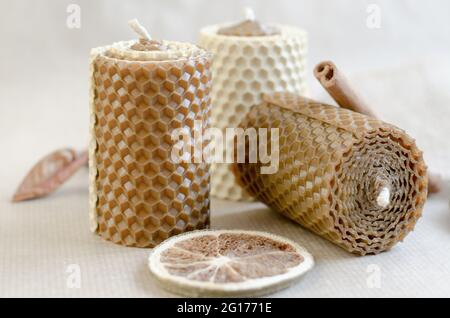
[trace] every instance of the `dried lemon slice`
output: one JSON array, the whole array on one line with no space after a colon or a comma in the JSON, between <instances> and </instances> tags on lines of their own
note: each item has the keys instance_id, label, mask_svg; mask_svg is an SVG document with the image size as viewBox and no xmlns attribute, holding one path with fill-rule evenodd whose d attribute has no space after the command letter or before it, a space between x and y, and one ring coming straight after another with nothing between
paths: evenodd
<instances>
[{"instance_id":1,"label":"dried lemon slice","mask_svg":"<svg viewBox=\"0 0 450 318\"><path fill-rule=\"evenodd\" d=\"M290 240L264 232L233 230L205 230L186 233L170 238L155 248L149 258L149 267L151 272L162 287L174 293L190 296L258 296L279 290L288 286L313 266L313 257L303 248Z\"/></svg>"}]
</instances>

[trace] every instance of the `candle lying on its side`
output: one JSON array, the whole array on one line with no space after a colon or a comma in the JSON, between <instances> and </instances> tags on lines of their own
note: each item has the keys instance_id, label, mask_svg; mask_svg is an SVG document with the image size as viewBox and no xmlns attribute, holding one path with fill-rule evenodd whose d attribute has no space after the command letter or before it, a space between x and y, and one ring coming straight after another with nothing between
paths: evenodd
<instances>
[{"instance_id":1,"label":"candle lying on its side","mask_svg":"<svg viewBox=\"0 0 450 318\"><path fill-rule=\"evenodd\" d=\"M186 231L209 227L210 200L209 195L209 163L175 163L171 155L175 143L172 134L175 129L186 127L194 136L194 121L201 121L203 130L208 128L210 109L210 54L194 45L185 43L152 40L144 29L133 20L130 24L141 36L140 40L121 42L92 50L91 58L92 79L91 96L90 196L90 212L91 229L107 240L127 246L153 247L168 237Z\"/></svg>"},{"instance_id":2,"label":"candle lying on its side","mask_svg":"<svg viewBox=\"0 0 450 318\"><path fill-rule=\"evenodd\" d=\"M211 125L223 130L237 126L252 106L261 102L261 94L266 93L271 93L279 91L294 92L301 94L306 94L306 63L307 35L303 30L288 26L272 25L265 25L256 21L252 12L247 10L246 20L235 25L215 25L206 27L201 30L199 45L215 54L212 68L213 84L211 95L213 104ZM238 185L234 176L230 171L231 164L221 163L213 163L211 173L211 194L217 198L236 200L250 200L251 196ZM232 147L233 141L231 137L227 142L227 147Z\"/></svg>"},{"instance_id":3,"label":"candle lying on its side","mask_svg":"<svg viewBox=\"0 0 450 318\"><path fill-rule=\"evenodd\" d=\"M239 179L252 194L273 209L350 252L362 255L375 254L388 250L407 235L421 216L423 207L427 197L427 175L422 153L415 144L414 140L402 130L379 120L345 109L323 104L291 94L278 93L265 97L262 104L254 106L242 122L241 127L279 129L279 170L272 174L261 174L261 163L240 163L235 166L235 171Z\"/></svg>"}]
</instances>

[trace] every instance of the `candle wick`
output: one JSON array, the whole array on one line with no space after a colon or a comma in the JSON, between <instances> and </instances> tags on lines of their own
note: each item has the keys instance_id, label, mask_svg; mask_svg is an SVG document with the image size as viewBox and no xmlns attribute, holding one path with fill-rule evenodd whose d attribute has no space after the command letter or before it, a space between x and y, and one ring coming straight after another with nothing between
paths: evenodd
<instances>
[{"instance_id":1,"label":"candle wick","mask_svg":"<svg viewBox=\"0 0 450 318\"><path fill-rule=\"evenodd\" d=\"M150 40L152 39L150 35L146 29L141 25L137 19L133 19L128 22L128 24L131 28L134 31L143 39Z\"/></svg>"},{"instance_id":2,"label":"candle wick","mask_svg":"<svg viewBox=\"0 0 450 318\"><path fill-rule=\"evenodd\" d=\"M379 207L385 208L389 205L390 201L390 189L387 187L383 187L378 195L377 199L376 200Z\"/></svg>"},{"instance_id":3,"label":"candle wick","mask_svg":"<svg viewBox=\"0 0 450 318\"><path fill-rule=\"evenodd\" d=\"M256 19L254 11L251 7L247 7L244 9L244 13L246 20L253 21L257 20Z\"/></svg>"}]
</instances>

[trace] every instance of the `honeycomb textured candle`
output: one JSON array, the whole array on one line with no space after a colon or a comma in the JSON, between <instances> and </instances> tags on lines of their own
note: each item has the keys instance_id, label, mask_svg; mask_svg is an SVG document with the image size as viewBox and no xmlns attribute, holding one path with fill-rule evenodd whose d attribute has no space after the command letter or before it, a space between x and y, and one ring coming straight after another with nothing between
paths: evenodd
<instances>
[{"instance_id":1,"label":"honeycomb textured candle","mask_svg":"<svg viewBox=\"0 0 450 318\"><path fill-rule=\"evenodd\" d=\"M202 121L202 129L208 129L210 112L210 55L194 45L172 42L160 43L165 51L145 51L145 45L130 41L92 50L91 127L90 174L91 229L107 240L128 246L153 247L170 236L186 231L209 227L209 165L205 163L175 163L170 156L176 140L171 140L174 129L187 127L194 136L194 121ZM144 46L144 51L133 50L137 46Z\"/></svg>"},{"instance_id":2,"label":"honeycomb textured candle","mask_svg":"<svg viewBox=\"0 0 450 318\"><path fill-rule=\"evenodd\" d=\"M208 26L202 30L200 36L200 45L215 54L212 69L212 74L214 83L211 94L213 106L212 115L212 127L216 127L225 131L226 128L236 127L253 105L260 103L262 93L271 93L279 91L296 92L304 95L306 91L305 77L307 40L306 32L298 29L284 26L276 26L279 34L263 36L234 36L217 34L221 26ZM238 184L230 169L231 165L224 163L213 163L211 172L212 187L211 191L212 195L222 199L241 200L247 200L251 198ZM227 139L227 145L231 144L233 140Z\"/></svg>"},{"instance_id":3,"label":"honeycomb textured candle","mask_svg":"<svg viewBox=\"0 0 450 318\"><path fill-rule=\"evenodd\" d=\"M408 234L422 214L422 209L427 196L427 184L426 169L421 152L416 146L414 140L403 131L387 123L344 109L315 102L295 95L278 93L264 98L264 102L258 106L254 106L240 126L245 127L279 128L280 163L278 171L273 174L260 174L260 164L235 164L235 172L248 191L270 207L321 236L349 251L360 255L375 254L389 249Z\"/></svg>"}]
</instances>

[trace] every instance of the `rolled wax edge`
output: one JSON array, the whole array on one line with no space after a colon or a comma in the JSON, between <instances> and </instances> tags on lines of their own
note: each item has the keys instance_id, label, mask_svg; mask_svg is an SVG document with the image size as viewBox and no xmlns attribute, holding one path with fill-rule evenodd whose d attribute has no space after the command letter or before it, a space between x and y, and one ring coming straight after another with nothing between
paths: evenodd
<instances>
[{"instance_id":1,"label":"rolled wax edge","mask_svg":"<svg viewBox=\"0 0 450 318\"><path fill-rule=\"evenodd\" d=\"M162 44L168 47L178 46L178 50L170 49L166 51L139 51L131 49L130 47L138 42L137 40L133 40L129 41L121 41L108 45L98 47L92 50L97 51L97 55L100 55L106 59L117 61L131 62L148 63L159 63L192 60L207 56L209 55L209 52L198 46L189 42L169 41L163 41ZM108 54L109 51L112 54Z\"/></svg>"},{"instance_id":2,"label":"rolled wax edge","mask_svg":"<svg viewBox=\"0 0 450 318\"><path fill-rule=\"evenodd\" d=\"M310 98L295 93L287 92L279 93L269 94L263 94L263 102L283 108L310 118L324 122L330 125L334 125L333 122L326 118L326 115L322 114L312 114L306 109L294 107L277 98L284 95L290 97L297 97L302 99L306 102L310 102L313 104L319 104L331 108L338 109L343 112L353 113L360 117L367 117L369 125L371 125L370 130L367 126L367 131L364 133L352 127L339 127L343 130L353 134L356 138L364 138L365 135L373 131L386 131L388 130L393 133L402 135L408 144L416 144L416 140L403 129L395 125L351 110L320 102Z\"/></svg>"},{"instance_id":3,"label":"rolled wax edge","mask_svg":"<svg viewBox=\"0 0 450 318\"><path fill-rule=\"evenodd\" d=\"M90 136L88 154L89 152L89 224L91 232L96 232L98 227L97 216L97 206L98 198L96 186L96 180L98 173L96 161L96 157L97 143L95 137L95 128L96 120L94 100L94 92L95 88L94 75L94 62L97 56L101 54L101 48L93 48L90 53L90 104L89 108L90 116L90 125L89 123Z\"/></svg>"},{"instance_id":4,"label":"rolled wax edge","mask_svg":"<svg viewBox=\"0 0 450 318\"><path fill-rule=\"evenodd\" d=\"M268 42L277 40L281 38L287 39L285 38L307 37L307 31L301 28L293 26L274 24L267 24L267 26L277 28L280 32L279 34L258 36L242 36L228 35L218 34L219 29L230 26L230 23L223 23L221 24L217 24L211 25L204 27L200 30L200 35L203 36L210 37L214 36L225 40L226 39L236 41L268 41Z\"/></svg>"}]
</instances>

